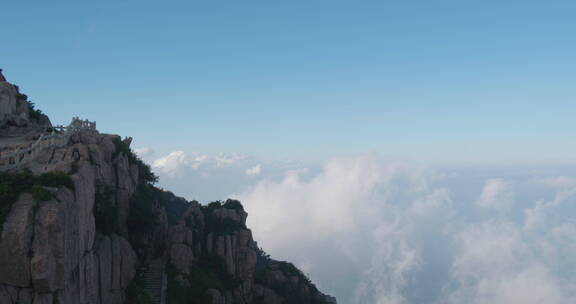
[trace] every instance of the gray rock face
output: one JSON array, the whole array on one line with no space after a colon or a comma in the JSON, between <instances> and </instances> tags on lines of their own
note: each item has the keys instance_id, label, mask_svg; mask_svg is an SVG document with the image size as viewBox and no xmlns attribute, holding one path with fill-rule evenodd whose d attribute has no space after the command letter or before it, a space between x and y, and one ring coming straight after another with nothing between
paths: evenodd
<instances>
[{"instance_id":1,"label":"gray rock face","mask_svg":"<svg viewBox=\"0 0 576 304\"><path fill-rule=\"evenodd\" d=\"M56 289L64 287L64 231L62 213L60 205L56 200L46 202L42 202L36 211L35 218L34 238L32 248L31 270L33 287L36 291L42 293L50 293L55 291Z\"/></svg>"},{"instance_id":2,"label":"gray rock face","mask_svg":"<svg viewBox=\"0 0 576 304\"><path fill-rule=\"evenodd\" d=\"M0 126L7 124L9 121L19 126L25 125L29 117L28 108L26 104L18 100L17 96L17 92L16 88L12 85L6 82L0 82Z\"/></svg>"},{"instance_id":3,"label":"gray rock face","mask_svg":"<svg viewBox=\"0 0 576 304\"><path fill-rule=\"evenodd\" d=\"M252 279L254 273L257 260L257 255L253 245L254 241L253 242L251 231L247 229L239 231L236 237L237 250L236 251L236 260L235 262L237 266L236 269L237 276L241 278Z\"/></svg>"},{"instance_id":4,"label":"gray rock face","mask_svg":"<svg viewBox=\"0 0 576 304\"><path fill-rule=\"evenodd\" d=\"M121 304L124 300L124 291L135 275L135 268L137 260L136 255L127 240L120 236L113 235L109 237L103 237L98 243L96 254L97 261L99 268L94 270L96 274L99 273L99 277L93 277L95 280L94 284L100 285L100 289L99 294L101 298L101 303Z\"/></svg>"},{"instance_id":5,"label":"gray rock face","mask_svg":"<svg viewBox=\"0 0 576 304\"><path fill-rule=\"evenodd\" d=\"M30 260L28 256L30 250L33 233L33 210L35 203L30 194L22 194L18 200L14 203L10 212L3 226L0 243L0 284L4 284L22 287L30 286L30 281L31 277L30 270Z\"/></svg>"},{"instance_id":6,"label":"gray rock face","mask_svg":"<svg viewBox=\"0 0 576 304\"><path fill-rule=\"evenodd\" d=\"M52 127L51 123L49 119L46 115L39 113L33 113L36 114L31 116L28 104L25 98L18 94L17 88L11 84L6 82L0 82L0 127L10 126L12 131L18 128L25 128L30 127L35 128L39 127L41 128Z\"/></svg>"},{"instance_id":7,"label":"gray rock face","mask_svg":"<svg viewBox=\"0 0 576 304\"><path fill-rule=\"evenodd\" d=\"M94 168L85 162L77 166L79 166L78 172L73 176L74 186L74 203L78 206L76 216L78 220L77 226L79 234L78 239L79 254L93 249L95 234L96 236L95 221L93 211L94 206L96 189L95 188L95 183Z\"/></svg>"},{"instance_id":8,"label":"gray rock face","mask_svg":"<svg viewBox=\"0 0 576 304\"><path fill-rule=\"evenodd\" d=\"M191 230L182 223L172 226L170 229L168 237L169 237L171 243L176 244L183 243L181 244L193 245L193 234Z\"/></svg>"},{"instance_id":9,"label":"gray rock face","mask_svg":"<svg viewBox=\"0 0 576 304\"><path fill-rule=\"evenodd\" d=\"M250 229L241 228L235 231L230 234L214 236L211 232L208 251L213 252L225 262L227 272L231 275L235 276L241 279L250 281L252 279L256 263L256 251L254 247L254 243ZM213 211L213 215L221 222L227 220L231 220L239 224L237 226L244 226L247 218L247 213L242 210L224 208L220 208Z\"/></svg>"},{"instance_id":10,"label":"gray rock face","mask_svg":"<svg viewBox=\"0 0 576 304\"><path fill-rule=\"evenodd\" d=\"M193 244L193 235L191 230L182 223L176 225L171 227L168 234L170 246L169 249L169 257L172 264L178 273L189 274L190 268L192 265L194 259Z\"/></svg>"},{"instance_id":11,"label":"gray rock face","mask_svg":"<svg viewBox=\"0 0 576 304\"><path fill-rule=\"evenodd\" d=\"M170 254L170 260L172 264L175 268L177 272L185 274L189 274L192 264L194 256L192 250L189 246L184 244L179 243L171 245Z\"/></svg>"},{"instance_id":12,"label":"gray rock face","mask_svg":"<svg viewBox=\"0 0 576 304\"><path fill-rule=\"evenodd\" d=\"M258 249L249 229L245 226L247 214L240 206L207 208L195 203L186 202L179 219L169 227L167 211L160 201L156 203L158 217L153 232L143 234L128 228L128 219L132 206L130 201L138 186L138 167L124 155L115 155L116 147L112 140L114 136L96 134L91 137L80 135L69 145L37 159L29 168L36 173L55 171L72 172L73 189L62 187L57 189L55 199L36 203L29 194L22 194L12 208L3 226L0 242L0 303L121 304L126 301L126 289L135 277L137 264L143 265L164 255L175 274L174 280L186 288L194 288L195 282L190 281L196 268L206 261L217 261L222 266L210 266L223 280L236 282L234 287L226 290L209 288L202 297L215 304L251 303L286 304L288 297L278 286L285 286L304 303L335 303L333 299L320 293L307 281L297 275L286 273L278 267L266 266L257 279ZM97 233L94 212L99 186L113 193L110 197L115 207L118 227L109 236ZM140 245L138 255L145 257L139 260L128 238Z\"/></svg>"},{"instance_id":13,"label":"gray rock face","mask_svg":"<svg viewBox=\"0 0 576 304\"><path fill-rule=\"evenodd\" d=\"M246 223L247 215L248 215L244 210L234 209L224 208L220 208L213 211L214 216L220 220L230 219L241 224L241 225L245 225Z\"/></svg>"},{"instance_id":14,"label":"gray rock face","mask_svg":"<svg viewBox=\"0 0 576 304\"><path fill-rule=\"evenodd\" d=\"M138 171L133 169L133 168L126 157L120 157L115 160L116 166L117 186L117 196L118 208L119 228L123 236L128 234L127 228L125 224L129 214L129 208L130 198L135 191L138 180Z\"/></svg>"},{"instance_id":15,"label":"gray rock face","mask_svg":"<svg viewBox=\"0 0 576 304\"><path fill-rule=\"evenodd\" d=\"M0 285L0 304L10 304L17 303L18 297L18 292L16 288L15 287Z\"/></svg>"},{"instance_id":16,"label":"gray rock face","mask_svg":"<svg viewBox=\"0 0 576 304\"><path fill-rule=\"evenodd\" d=\"M125 155L118 156L112 162L112 155L116 149L109 135L94 134L90 136L79 135L76 142L40 157L27 167L36 174L54 171L70 172L74 188L58 187L55 200L35 202L30 194L23 193L13 205L3 226L0 243L0 303L52 303L56 301L60 304L124 304L126 289L135 276L137 260L136 254L126 238L115 234L108 236L99 235L96 230L94 211L97 184L103 184L119 195L115 199L116 204L127 209L138 180L138 169L128 163ZM122 222L126 221L129 210L122 210ZM14 291L15 296L6 292L6 290ZM72 151L78 151L75 158Z\"/></svg>"},{"instance_id":17,"label":"gray rock face","mask_svg":"<svg viewBox=\"0 0 576 304\"><path fill-rule=\"evenodd\" d=\"M256 303L279 304L297 301L302 304L317 303L335 303L334 299L319 292L302 273L285 263L268 260L269 266L261 266L259 277L256 281L256 266L258 262L258 249L250 230L245 227L247 214L240 208L233 207L229 209L225 206L204 208L198 205L191 204L183 214L181 220L170 228L169 234L170 250L169 260L176 272L175 276L177 283L184 287L192 286L197 283L188 280L198 266L205 270L206 265L204 261L208 260L221 262L221 267L213 273L226 281L233 281L237 282L234 288L226 290L209 288L205 291L203 298L208 304ZM194 253L190 252L194 248Z\"/></svg>"},{"instance_id":18,"label":"gray rock face","mask_svg":"<svg viewBox=\"0 0 576 304\"><path fill-rule=\"evenodd\" d=\"M284 303L285 301L271 289L265 286L258 284L256 284L254 288L254 297L260 299L262 304L263 303Z\"/></svg>"}]
</instances>

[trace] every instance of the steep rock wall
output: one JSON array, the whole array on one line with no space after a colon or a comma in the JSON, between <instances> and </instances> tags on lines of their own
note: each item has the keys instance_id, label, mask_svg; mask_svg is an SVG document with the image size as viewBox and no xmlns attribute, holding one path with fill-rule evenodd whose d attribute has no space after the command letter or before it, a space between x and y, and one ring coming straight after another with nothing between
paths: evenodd
<instances>
[{"instance_id":1,"label":"steep rock wall","mask_svg":"<svg viewBox=\"0 0 576 304\"><path fill-rule=\"evenodd\" d=\"M39 173L58 171L70 173L73 183L73 189L62 187L49 190L55 192L55 198L47 201L35 201L29 193L23 193L14 204L3 226L0 242L0 283L5 290L16 290L18 296L16 300L7 292L0 296L0 303L26 303L28 297L35 302L60 303L125 303L125 289L134 277L137 261L135 252L126 237L116 234L104 235L97 232L95 223L94 208L97 186L100 182L112 188L122 185L118 192L124 194L118 200L118 205L126 205L134 182L137 178L127 164L126 156L118 156L113 163L110 158L115 149L111 136L102 135L85 141L80 137L68 146L48 153L32 164L26 169ZM74 151L81 151L79 159L74 155Z\"/></svg>"},{"instance_id":2,"label":"steep rock wall","mask_svg":"<svg viewBox=\"0 0 576 304\"><path fill-rule=\"evenodd\" d=\"M238 201L216 202L203 206L194 201L190 202L153 186L156 179L148 167L132 153L129 147L130 139L123 140L117 135L100 134L96 132L78 132L71 136L67 145L48 149L32 161L12 170L12 174L28 171L37 176L48 173L61 172L70 178L70 185L42 186L24 191L10 202L0 200L0 211L9 207L7 215L0 215L0 304L114 304L152 303L142 280L152 263L159 263L167 279L167 288L153 293L164 296L167 304L193 303L212 304L293 304L336 303L335 299L320 292L305 275L290 263L273 260L258 247L246 225L247 214ZM25 142L36 140L43 129L30 130L30 121L17 121L29 119L28 106L24 100L19 100L16 88L8 83L0 83L0 128L4 132L0 138L0 149L7 139ZM1 123L10 121L11 127L2 129Z\"/></svg>"}]
</instances>

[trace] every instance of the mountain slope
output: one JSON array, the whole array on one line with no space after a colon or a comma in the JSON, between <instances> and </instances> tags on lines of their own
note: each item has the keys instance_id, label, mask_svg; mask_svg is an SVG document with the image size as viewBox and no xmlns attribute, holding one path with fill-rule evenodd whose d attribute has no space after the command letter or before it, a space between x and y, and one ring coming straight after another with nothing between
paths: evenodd
<instances>
[{"instance_id":1,"label":"mountain slope","mask_svg":"<svg viewBox=\"0 0 576 304\"><path fill-rule=\"evenodd\" d=\"M335 303L335 299L320 292L303 273L291 264L270 259L257 245L245 224L247 215L239 201L215 202L205 206L178 197L153 185L157 179L147 166L129 149L131 139L97 132L93 122L76 120L68 127L52 127L47 117L37 110L9 83L0 83L0 230L0 303L88 303L92 304L137 303L208 303L221 304L244 303Z\"/></svg>"}]
</instances>

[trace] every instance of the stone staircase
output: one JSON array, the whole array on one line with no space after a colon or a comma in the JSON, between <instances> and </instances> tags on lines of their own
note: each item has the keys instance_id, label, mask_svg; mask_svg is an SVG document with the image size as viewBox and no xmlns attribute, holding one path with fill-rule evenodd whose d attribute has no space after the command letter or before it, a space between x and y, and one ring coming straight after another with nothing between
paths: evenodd
<instances>
[{"instance_id":1,"label":"stone staircase","mask_svg":"<svg viewBox=\"0 0 576 304\"><path fill-rule=\"evenodd\" d=\"M160 258L151 262L148 269L144 274L143 280L144 282L144 288L152 298L154 304L165 304L167 280L165 270L165 263L164 259Z\"/></svg>"}]
</instances>

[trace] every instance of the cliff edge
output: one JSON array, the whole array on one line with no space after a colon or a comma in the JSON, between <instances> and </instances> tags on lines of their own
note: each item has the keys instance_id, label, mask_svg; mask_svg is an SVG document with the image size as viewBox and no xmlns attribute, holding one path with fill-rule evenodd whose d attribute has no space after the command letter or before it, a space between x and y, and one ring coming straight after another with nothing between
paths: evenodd
<instances>
[{"instance_id":1,"label":"cliff edge","mask_svg":"<svg viewBox=\"0 0 576 304\"><path fill-rule=\"evenodd\" d=\"M74 119L69 126L52 126L48 117L36 110L14 85L0 82L0 303L44 304L189 303L218 304L337 303L333 297L321 293L305 275L290 263L273 260L258 246L246 224L247 214L239 201L230 200L202 205L195 201L189 201L154 186L158 179L130 149L131 139L97 132L93 122Z\"/></svg>"}]
</instances>

